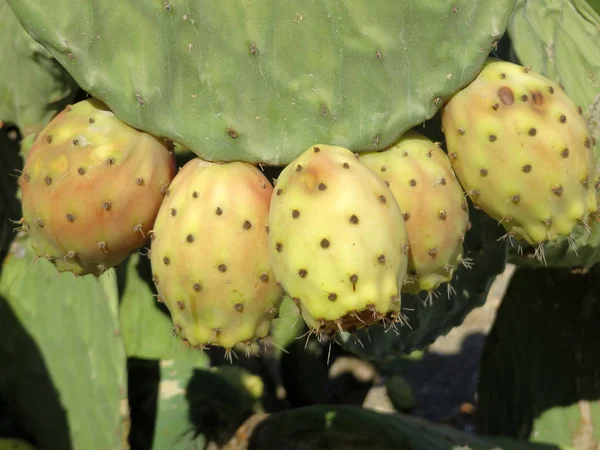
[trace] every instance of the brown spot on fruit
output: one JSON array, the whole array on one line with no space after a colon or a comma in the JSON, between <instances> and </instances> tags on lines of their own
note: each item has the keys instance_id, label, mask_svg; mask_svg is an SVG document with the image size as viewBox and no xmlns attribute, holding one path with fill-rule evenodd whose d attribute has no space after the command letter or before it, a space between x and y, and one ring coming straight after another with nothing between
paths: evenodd
<instances>
[{"instance_id":1,"label":"brown spot on fruit","mask_svg":"<svg viewBox=\"0 0 600 450\"><path fill-rule=\"evenodd\" d=\"M221 264L218 266L218 270L222 273L226 272L227 270L227 266L225 264Z\"/></svg>"},{"instance_id":2,"label":"brown spot on fruit","mask_svg":"<svg viewBox=\"0 0 600 450\"><path fill-rule=\"evenodd\" d=\"M328 295L328 299L331 301L335 301L337 298L337 294L333 293L331 293Z\"/></svg>"},{"instance_id":3,"label":"brown spot on fruit","mask_svg":"<svg viewBox=\"0 0 600 450\"><path fill-rule=\"evenodd\" d=\"M566 123L567 119L567 118L564 114L559 117L560 124L561 123Z\"/></svg>"},{"instance_id":4,"label":"brown spot on fruit","mask_svg":"<svg viewBox=\"0 0 600 450\"><path fill-rule=\"evenodd\" d=\"M46 184L49 185L52 183L52 178L48 175L46 175L44 179Z\"/></svg>"},{"instance_id":5,"label":"brown spot on fruit","mask_svg":"<svg viewBox=\"0 0 600 450\"><path fill-rule=\"evenodd\" d=\"M528 131L529 136L534 136L538 133L537 132L536 128L531 127Z\"/></svg>"},{"instance_id":6,"label":"brown spot on fruit","mask_svg":"<svg viewBox=\"0 0 600 450\"><path fill-rule=\"evenodd\" d=\"M265 272L263 272L260 276L260 280L263 282L267 282L269 281L269 277L267 273Z\"/></svg>"},{"instance_id":7,"label":"brown spot on fruit","mask_svg":"<svg viewBox=\"0 0 600 450\"><path fill-rule=\"evenodd\" d=\"M298 271L298 275L302 278L305 278L307 275L307 270L305 269L301 269Z\"/></svg>"},{"instance_id":8,"label":"brown spot on fruit","mask_svg":"<svg viewBox=\"0 0 600 450\"><path fill-rule=\"evenodd\" d=\"M242 303L237 303L234 305L234 309L238 312L243 312L244 307Z\"/></svg>"},{"instance_id":9,"label":"brown spot on fruit","mask_svg":"<svg viewBox=\"0 0 600 450\"><path fill-rule=\"evenodd\" d=\"M545 98L541 92L536 90L537 91L532 92L532 96L533 104L534 107L539 109L543 107L545 102Z\"/></svg>"},{"instance_id":10,"label":"brown spot on fruit","mask_svg":"<svg viewBox=\"0 0 600 450\"><path fill-rule=\"evenodd\" d=\"M201 290L202 286L198 283L197 282L193 284L192 287L194 291L199 292Z\"/></svg>"},{"instance_id":11,"label":"brown spot on fruit","mask_svg":"<svg viewBox=\"0 0 600 450\"><path fill-rule=\"evenodd\" d=\"M318 190L323 191L327 189L327 187L322 181L318 186Z\"/></svg>"},{"instance_id":12,"label":"brown spot on fruit","mask_svg":"<svg viewBox=\"0 0 600 450\"><path fill-rule=\"evenodd\" d=\"M384 254L380 254L382 255L379 255L377 259L380 264L385 264L386 260L386 258Z\"/></svg>"},{"instance_id":13,"label":"brown spot on fruit","mask_svg":"<svg viewBox=\"0 0 600 450\"><path fill-rule=\"evenodd\" d=\"M78 172L80 175L84 175L86 173L85 168L81 167L79 169L78 167Z\"/></svg>"},{"instance_id":14,"label":"brown spot on fruit","mask_svg":"<svg viewBox=\"0 0 600 450\"><path fill-rule=\"evenodd\" d=\"M223 212L221 208L219 207L217 207L215 211L216 215L220 215L219 216L223 214Z\"/></svg>"},{"instance_id":15,"label":"brown spot on fruit","mask_svg":"<svg viewBox=\"0 0 600 450\"><path fill-rule=\"evenodd\" d=\"M349 222L353 224L357 224L359 221L358 217L357 216L353 214L352 216L351 214L351 218L350 216Z\"/></svg>"},{"instance_id":16,"label":"brown spot on fruit","mask_svg":"<svg viewBox=\"0 0 600 450\"><path fill-rule=\"evenodd\" d=\"M488 138L490 142L492 142L496 141L497 138L496 135L492 134L490 134Z\"/></svg>"},{"instance_id":17,"label":"brown spot on fruit","mask_svg":"<svg viewBox=\"0 0 600 450\"><path fill-rule=\"evenodd\" d=\"M522 171L525 173L530 173L532 169L532 166L529 164L527 164L523 166Z\"/></svg>"},{"instance_id":18,"label":"brown spot on fruit","mask_svg":"<svg viewBox=\"0 0 600 450\"><path fill-rule=\"evenodd\" d=\"M292 212L292 216L295 220L296 219L300 216L300 212L297 210L293 210Z\"/></svg>"},{"instance_id":19,"label":"brown spot on fruit","mask_svg":"<svg viewBox=\"0 0 600 450\"><path fill-rule=\"evenodd\" d=\"M569 156L569 150L570 149L566 148L561 151L561 156L564 158L568 158Z\"/></svg>"},{"instance_id":20,"label":"brown spot on fruit","mask_svg":"<svg viewBox=\"0 0 600 450\"><path fill-rule=\"evenodd\" d=\"M514 94L512 90L508 87L506 86L502 86L498 91L498 95L500 99L501 102L505 105L512 105L514 102Z\"/></svg>"},{"instance_id":21,"label":"brown spot on fruit","mask_svg":"<svg viewBox=\"0 0 600 450\"><path fill-rule=\"evenodd\" d=\"M192 234L188 234L186 238L186 240L189 244L190 243L194 242L194 236Z\"/></svg>"},{"instance_id":22,"label":"brown spot on fruit","mask_svg":"<svg viewBox=\"0 0 600 450\"><path fill-rule=\"evenodd\" d=\"M283 248L283 247L282 243L278 242L279 243L276 243L275 247L277 251L277 252L281 252Z\"/></svg>"},{"instance_id":23,"label":"brown spot on fruit","mask_svg":"<svg viewBox=\"0 0 600 450\"><path fill-rule=\"evenodd\" d=\"M182 311L185 307L185 305L183 301L178 301L176 302L178 309Z\"/></svg>"},{"instance_id":24,"label":"brown spot on fruit","mask_svg":"<svg viewBox=\"0 0 600 450\"><path fill-rule=\"evenodd\" d=\"M66 216L67 220L72 223L74 222L75 218L73 214L71 213L67 213Z\"/></svg>"},{"instance_id":25,"label":"brown spot on fruit","mask_svg":"<svg viewBox=\"0 0 600 450\"><path fill-rule=\"evenodd\" d=\"M252 225L250 221L249 220L245 220L243 225L243 229L248 230L252 227Z\"/></svg>"},{"instance_id":26,"label":"brown spot on fruit","mask_svg":"<svg viewBox=\"0 0 600 450\"><path fill-rule=\"evenodd\" d=\"M163 256L163 261L164 265L168 265L170 264L170 260L169 258L165 256L164 258Z\"/></svg>"},{"instance_id":27,"label":"brown spot on fruit","mask_svg":"<svg viewBox=\"0 0 600 450\"><path fill-rule=\"evenodd\" d=\"M325 249L330 247L330 242L329 240L324 238L320 242L320 246Z\"/></svg>"}]
</instances>

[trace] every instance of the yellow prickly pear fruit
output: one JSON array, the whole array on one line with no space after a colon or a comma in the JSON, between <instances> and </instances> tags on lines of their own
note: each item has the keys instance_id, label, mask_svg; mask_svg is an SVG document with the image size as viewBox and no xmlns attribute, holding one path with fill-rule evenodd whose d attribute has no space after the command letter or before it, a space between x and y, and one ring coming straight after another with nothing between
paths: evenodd
<instances>
[{"instance_id":1,"label":"yellow prickly pear fruit","mask_svg":"<svg viewBox=\"0 0 600 450\"><path fill-rule=\"evenodd\" d=\"M170 147L165 141L130 127L118 119L104 104L94 99L88 99L68 107L59 114L44 128L28 153L20 181L23 207L23 227L29 232L33 249L37 255L51 261L59 271L70 271L78 275L93 274L98 276L108 269L119 264L122 260L146 242L167 188L175 173L176 168Z\"/></svg>"},{"instance_id":2,"label":"yellow prickly pear fruit","mask_svg":"<svg viewBox=\"0 0 600 450\"><path fill-rule=\"evenodd\" d=\"M378 175L359 162L352 152L345 148L326 145L315 145L307 150L283 170L278 179L272 196L269 223L269 251L276 277L285 290L299 307L304 320L315 334L328 334L340 330L352 331L375 322L400 322L400 290L405 277L408 261L408 250L406 230L401 210L392 193Z\"/></svg>"},{"instance_id":3,"label":"yellow prickly pear fruit","mask_svg":"<svg viewBox=\"0 0 600 450\"><path fill-rule=\"evenodd\" d=\"M431 140L413 131L409 131L393 146L387 150L362 154L359 160L379 175L390 188L401 208L405 222L410 246L407 278L402 290L413 295L426 290L430 302L436 289L444 282L450 282L459 264L470 265L469 260L463 257L463 244L469 224L468 207L461 187L456 178L446 154Z\"/></svg>"},{"instance_id":4,"label":"yellow prickly pear fruit","mask_svg":"<svg viewBox=\"0 0 600 450\"><path fill-rule=\"evenodd\" d=\"M443 108L442 118L448 153L454 171L473 203L504 226L508 236L522 239L542 249L542 243L570 235L577 224L588 226L589 216L595 216L598 210L595 192L598 177L592 148L594 143L580 110L559 86L531 69L507 62L490 59L473 82L451 98Z\"/></svg>"},{"instance_id":5,"label":"yellow prickly pear fruit","mask_svg":"<svg viewBox=\"0 0 600 450\"><path fill-rule=\"evenodd\" d=\"M175 177L158 214L152 235L151 262L153 277L159 296L169 309L177 332L191 346L202 349L210 344L225 347L229 356L233 347L238 344L246 344L247 348L255 341L267 337L272 320L277 314L282 298L282 291L275 279L268 256L268 217L272 186L257 168L243 162L211 163L196 158L188 162Z\"/></svg>"}]
</instances>

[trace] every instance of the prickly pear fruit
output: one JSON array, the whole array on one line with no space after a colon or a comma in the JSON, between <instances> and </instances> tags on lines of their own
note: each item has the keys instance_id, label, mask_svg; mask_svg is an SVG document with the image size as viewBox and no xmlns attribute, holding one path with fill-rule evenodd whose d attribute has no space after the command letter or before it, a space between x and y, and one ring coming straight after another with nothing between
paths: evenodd
<instances>
[{"instance_id":1,"label":"prickly pear fruit","mask_svg":"<svg viewBox=\"0 0 600 450\"><path fill-rule=\"evenodd\" d=\"M168 143L130 127L119 120L104 104L94 99L88 99L68 107L56 116L41 132L28 154L20 181L23 209L22 227L29 232L33 248L37 255L51 261L59 271L70 271L78 275L93 274L97 277L109 268L117 265L128 255L143 245L152 227L168 185L175 174L176 167Z\"/></svg>"},{"instance_id":2,"label":"prickly pear fruit","mask_svg":"<svg viewBox=\"0 0 600 450\"><path fill-rule=\"evenodd\" d=\"M232 347L238 344L246 344L247 349L255 340L267 337L272 320L278 312L283 296L281 288L275 279L268 256L268 219L270 199L273 187L257 168L242 162L212 163L196 158L187 163L177 174L159 211L151 237L151 262L153 277L159 296L169 309L177 332L192 347L203 349L210 344L224 347L230 356Z\"/></svg>"},{"instance_id":3,"label":"prickly pear fruit","mask_svg":"<svg viewBox=\"0 0 600 450\"><path fill-rule=\"evenodd\" d=\"M469 261L463 257L463 244L469 223L468 207L460 185L456 179L447 156L436 144L427 138L413 131L409 131L393 146L387 150L362 154L359 160L379 175L391 189L403 213L410 247L407 276L402 290L414 295L422 291L428 291L428 300L432 300L435 291L443 282L450 282L459 264L469 265Z\"/></svg>"},{"instance_id":4,"label":"prickly pear fruit","mask_svg":"<svg viewBox=\"0 0 600 450\"><path fill-rule=\"evenodd\" d=\"M269 250L276 277L299 308L307 325L319 336L340 330L349 331L380 321L400 322L400 291L406 272L408 261L408 244L405 225L401 210L391 191L375 172L360 163L349 149L326 145L315 145L304 152L281 172L272 197L269 221Z\"/></svg>"},{"instance_id":5,"label":"prickly pear fruit","mask_svg":"<svg viewBox=\"0 0 600 450\"><path fill-rule=\"evenodd\" d=\"M507 231L507 237L521 239L541 249L544 241L555 241L562 236L569 236L577 224L588 226L588 219L597 212L595 188L598 179L592 147L594 143L581 112L558 85L528 68L507 62L489 59L476 79L467 87L453 96L443 108L442 122L451 164L459 180L474 204L501 223Z\"/></svg>"}]
</instances>

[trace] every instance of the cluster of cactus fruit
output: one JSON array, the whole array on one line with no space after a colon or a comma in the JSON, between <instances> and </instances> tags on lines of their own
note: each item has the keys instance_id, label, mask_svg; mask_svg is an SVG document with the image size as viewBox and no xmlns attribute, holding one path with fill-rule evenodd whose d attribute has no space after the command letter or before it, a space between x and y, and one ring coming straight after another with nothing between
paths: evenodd
<instances>
[{"instance_id":1,"label":"cluster of cactus fruit","mask_svg":"<svg viewBox=\"0 0 600 450\"><path fill-rule=\"evenodd\" d=\"M28 155L20 180L23 208L22 229L29 233L35 254L52 262L59 271L98 276L149 243L149 255L158 299L169 308L176 332L191 347L222 346L230 356L240 344L249 352L256 340L268 344L270 327L286 294L294 301L311 332L320 339L330 338L339 331L351 332L380 322L387 327L410 326L402 312L402 294L424 294L424 302L432 303L445 283L448 297L453 294L452 282L458 266L472 267L462 245L470 228L468 199L505 228L507 238L538 246L538 257L543 260L543 244L570 237L576 225L588 227L600 217L596 194L600 183L593 150L595 143L577 107L559 86L528 68L490 58L474 81L448 100L441 111L446 148L411 130L386 149L361 153L325 143L315 143L285 167L272 185L258 168L246 162L209 162L195 157L177 172L170 143L122 123L104 104L89 98L65 109L40 132Z\"/></svg>"}]
</instances>

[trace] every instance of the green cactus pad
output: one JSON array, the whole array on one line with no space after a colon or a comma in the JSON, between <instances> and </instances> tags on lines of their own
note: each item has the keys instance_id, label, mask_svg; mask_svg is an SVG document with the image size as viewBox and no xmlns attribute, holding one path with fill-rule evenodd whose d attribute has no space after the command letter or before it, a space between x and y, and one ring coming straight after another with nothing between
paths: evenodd
<instances>
[{"instance_id":1,"label":"green cactus pad","mask_svg":"<svg viewBox=\"0 0 600 450\"><path fill-rule=\"evenodd\" d=\"M600 387L598 383L600 364L598 345L600 338L600 286L598 282L600 267L596 266L587 273L574 273L567 269L543 269L519 268L513 275L482 352L479 388L479 428L483 432L560 445L569 445L577 449L596 448L600 439Z\"/></svg>"},{"instance_id":2,"label":"green cactus pad","mask_svg":"<svg viewBox=\"0 0 600 450\"><path fill-rule=\"evenodd\" d=\"M503 438L498 440L494 437L468 433L446 425L430 423L422 419L402 414L384 414L354 406L344 405L318 405L309 407L298 408L269 416L255 427L249 439L248 449L276 450L284 448L290 450L312 449L321 450L342 448L348 450L481 450L569 450L563 447L522 442L513 439Z\"/></svg>"},{"instance_id":3,"label":"green cactus pad","mask_svg":"<svg viewBox=\"0 0 600 450\"><path fill-rule=\"evenodd\" d=\"M78 86L67 72L43 46L33 40L22 27L5 0L0 0L0 51L2 66L0 73L0 122L11 123L19 127L23 135L39 131L52 117L74 98Z\"/></svg>"},{"instance_id":4,"label":"green cactus pad","mask_svg":"<svg viewBox=\"0 0 600 450\"><path fill-rule=\"evenodd\" d=\"M492 48L504 32L516 0L475 0L403 2L394 1L362 2L306 0L291 2L271 1L187 2L180 0L125 0L117 2L57 0L8 0L26 30L49 50L86 91L105 102L123 122L157 136L167 137L191 149L203 159L225 161L238 160L276 165L289 163L314 142L324 142L363 152L389 146L407 129L434 115L446 98L473 79Z\"/></svg>"},{"instance_id":5,"label":"green cactus pad","mask_svg":"<svg viewBox=\"0 0 600 450\"><path fill-rule=\"evenodd\" d=\"M99 279L76 277L68 273L59 274L49 262L43 259L34 260L34 255L28 240L19 238L13 243L10 253L4 261L0 283L0 327L2 334L0 345L0 360L2 364L0 388L17 420L33 437L41 449L54 450L76 449L99 450L127 448L128 423L126 361L117 315L117 288L112 271Z\"/></svg>"}]
</instances>

